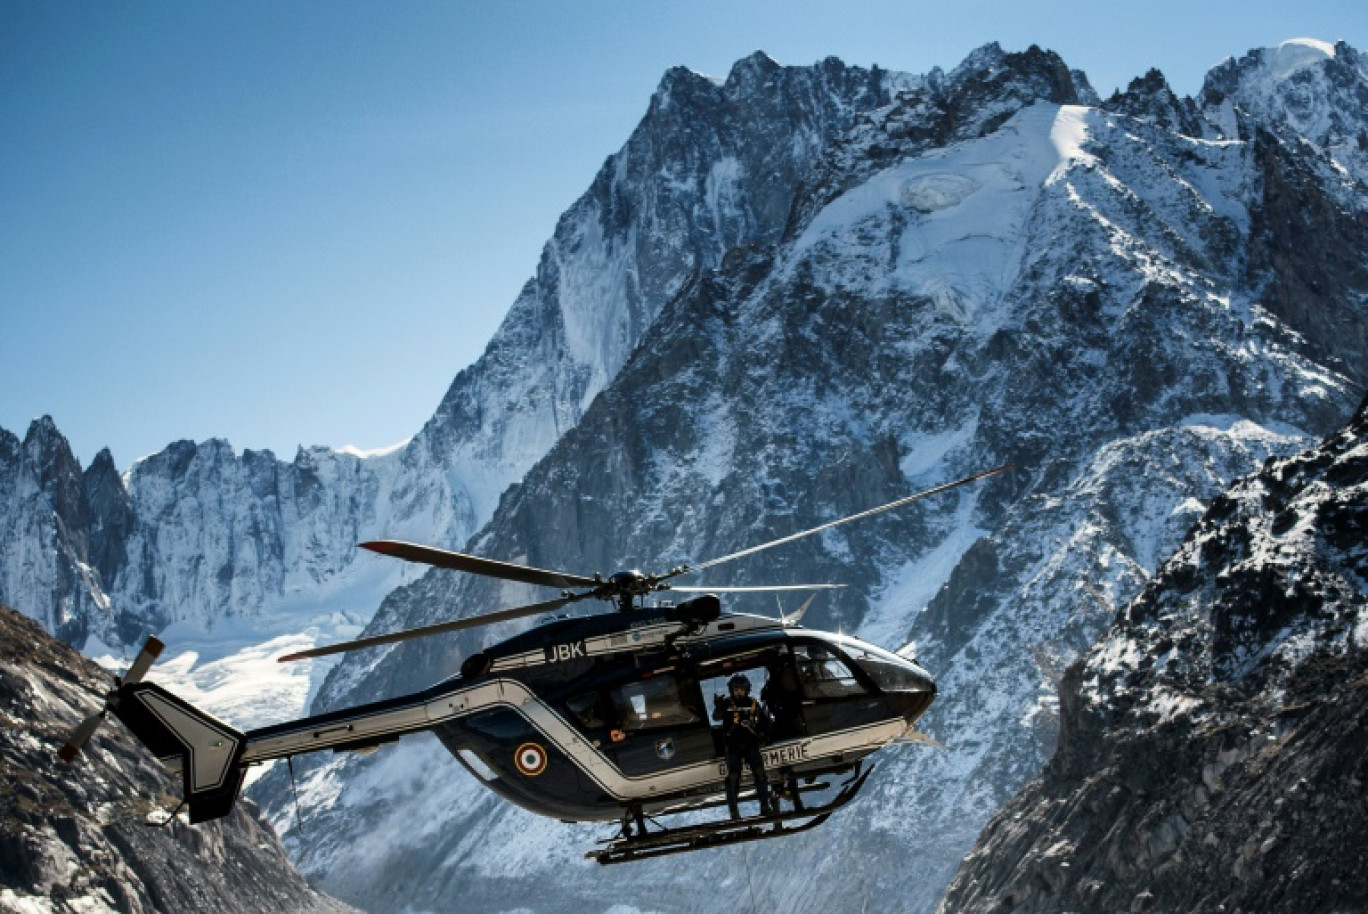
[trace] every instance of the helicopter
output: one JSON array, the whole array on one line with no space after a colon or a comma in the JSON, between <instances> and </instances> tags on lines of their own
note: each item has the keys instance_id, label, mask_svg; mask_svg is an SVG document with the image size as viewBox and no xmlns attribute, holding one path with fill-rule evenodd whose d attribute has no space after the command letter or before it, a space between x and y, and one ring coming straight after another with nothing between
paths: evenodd
<instances>
[{"instance_id":1,"label":"helicopter","mask_svg":"<svg viewBox=\"0 0 1368 914\"><path fill-rule=\"evenodd\" d=\"M231 812L250 766L321 750L368 753L407 735L429 730L482 785L526 810L566 822L617 823L618 831L588 851L585 857L608 864L789 835L816 827L854 799L874 769L865 762L876 751L897 741L939 745L915 728L936 697L935 679L913 659L845 635L804 628L799 621L818 593L841 585L809 584L748 587L689 587L671 583L678 578L969 484L1011 468L1004 465L729 555L653 575L633 570L585 577L389 539L360 543L361 548L406 561L558 589L557 599L314 648L277 658L292 662L549 613L591 598L615 604L616 612L553 619L464 658L458 674L419 692L241 732L144 679L164 646L151 636L98 712L77 725L58 755L71 762L111 712L173 773L179 772L191 824L214 820ZM711 724L705 698L738 675L760 684L759 693L774 723L761 757L778 802L754 815L710 818L706 812L723 806L727 774L721 730ZM797 612L771 617L722 611L720 593L812 591ZM667 591L696 595L681 602L647 605L647 597ZM756 799L752 777L744 776L741 801ZM684 824L661 824L674 815Z\"/></svg>"}]
</instances>

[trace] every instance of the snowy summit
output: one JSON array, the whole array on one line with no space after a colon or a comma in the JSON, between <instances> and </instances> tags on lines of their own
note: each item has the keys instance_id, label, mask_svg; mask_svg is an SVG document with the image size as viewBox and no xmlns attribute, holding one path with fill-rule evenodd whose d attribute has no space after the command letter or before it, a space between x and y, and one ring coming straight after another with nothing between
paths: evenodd
<instances>
[{"instance_id":1,"label":"snowy summit","mask_svg":"<svg viewBox=\"0 0 1368 914\"><path fill-rule=\"evenodd\" d=\"M1335 49L1332 43L1310 38L1298 38L1285 41L1273 48L1264 49L1264 61L1270 75L1279 80L1287 79L1296 73L1314 65L1335 57Z\"/></svg>"}]
</instances>

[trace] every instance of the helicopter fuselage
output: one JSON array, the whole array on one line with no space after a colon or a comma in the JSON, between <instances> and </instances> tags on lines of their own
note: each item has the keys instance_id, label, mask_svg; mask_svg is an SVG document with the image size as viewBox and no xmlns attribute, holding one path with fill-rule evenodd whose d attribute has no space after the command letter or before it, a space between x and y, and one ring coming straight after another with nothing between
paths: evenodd
<instances>
[{"instance_id":1,"label":"helicopter fuselage","mask_svg":"<svg viewBox=\"0 0 1368 914\"><path fill-rule=\"evenodd\" d=\"M776 722L762 756L772 778L804 778L849 769L864 756L911 732L936 695L932 677L914 662L852 638L784 625L778 620L742 614L681 622L679 608L660 608L603 616L553 621L492 647L465 664L465 672L421 693L245 733L240 765L321 749L367 750L412 732L431 729L454 756L492 791L533 812L567 821L616 821L628 810L655 814L714 803L726 775L722 737L711 721L708 688L717 697L721 682L738 673L749 674Z\"/></svg>"},{"instance_id":2,"label":"helicopter fuselage","mask_svg":"<svg viewBox=\"0 0 1368 914\"><path fill-rule=\"evenodd\" d=\"M180 771L192 824L230 813L249 766L318 750L370 751L410 733L430 731L488 788L533 812L568 821L622 821L622 835L590 856L607 863L765 838L814 827L852 799L870 774L860 763L871 753L900 738L934 743L914 729L937 695L934 680L916 661L845 636L795 626L808 603L788 618L723 613L715 592L673 606L643 607L644 600L664 591L702 592L672 580L918 501L1008 470L1004 465L717 558L656 573L628 571L589 577L395 540L373 540L360 546L397 559L560 591L558 598L292 652L277 659L283 662L320 657L532 617L591 599L617 603L620 613L553 620L465 659L458 674L421 692L242 733L143 678L162 647L150 637L122 682L107 694L103 708L77 725L58 754L70 762L92 738L106 714L116 715L165 765ZM784 813L757 789L764 829L747 823L667 829L648 834L645 816L716 806L728 776L722 731L712 726L708 697L719 701L736 675L746 675L774 720L760 766L794 808ZM802 794L827 789L819 775L854 771L833 797L812 808ZM829 583L719 587L718 592L824 590L841 586ZM738 813L734 782L726 801L734 820Z\"/></svg>"}]
</instances>

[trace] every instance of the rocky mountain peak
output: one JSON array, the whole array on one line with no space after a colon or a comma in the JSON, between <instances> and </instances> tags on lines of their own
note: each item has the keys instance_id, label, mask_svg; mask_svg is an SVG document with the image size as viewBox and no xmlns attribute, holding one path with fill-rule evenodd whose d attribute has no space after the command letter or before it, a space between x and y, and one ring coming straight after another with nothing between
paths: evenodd
<instances>
[{"instance_id":1,"label":"rocky mountain peak","mask_svg":"<svg viewBox=\"0 0 1368 914\"><path fill-rule=\"evenodd\" d=\"M26 440L49 440L63 437L58 429L55 422L50 414L45 414L31 421L25 436Z\"/></svg>"},{"instance_id":2,"label":"rocky mountain peak","mask_svg":"<svg viewBox=\"0 0 1368 914\"><path fill-rule=\"evenodd\" d=\"M729 250L774 239L784 227L799 185L814 163L860 113L887 104L891 94L888 74L827 61L812 67L782 66L760 51L738 62L724 82L679 66L667 71L636 130L595 176L588 190L563 216L536 269L482 359L455 379L434 416L408 449L414 465L440 466L470 500L474 517L488 519L503 488L516 480L580 419L592 399L610 382L666 303L695 277L717 265ZM486 400L495 393L509 396L507 408L495 408Z\"/></svg>"},{"instance_id":3,"label":"rocky mountain peak","mask_svg":"<svg viewBox=\"0 0 1368 914\"><path fill-rule=\"evenodd\" d=\"M1255 80L1277 82L1308 78L1303 73L1323 66L1339 57L1337 51L1350 50L1342 41L1338 47L1325 41L1304 38L1288 40L1274 47L1253 49L1239 58L1231 57L1225 59L1208 73L1203 89L1230 95L1237 93L1242 85Z\"/></svg>"},{"instance_id":4,"label":"rocky mountain peak","mask_svg":"<svg viewBox=\"0 0 1368 914\"><path fill-rule=\"evenodd\" d=\"M1004 64L1007 53L997 41L990 41L971 51L951 72L950 79L956 82L967 74L990 72L1001 68Z\"/></svg>"},{"instance_id":5,"label":"rocky mountain peak","mask_svg":"<svg viewBox=\"0 0 1368 914\"><path fill-rule=\"evenodd\" d=\"M1057 53L1032 45L1023 52L1006 52L994 41L974 51L948 75L946 93L961 95L970 104L992 99L1044 100L1060 104L1080 104L1079 92L1072 72Z\"/></svg>"},{"instance_id":6,"label":"rocky mountain peak","mask_svg":"<svg viewBox=\"0 0 1368 914\"><path fill-rule=\"evenodd\" d=\"M720 89L719 80L684 66L674 66L666 71L649 101L648 115L682 103L687 104L690 99L705 99L716 96Z\"/></svg>"},{"instance_id":7,"label":"rocky mountain peak","mask_svg":"<svg viewBox=\"0 0 1368 914\"><path fill-rule=\"evenodd\" d=\"M793 238L824 207L844 191L863 182L892 163L961 142L989 136L1024 108L1040 102L1072 106L1097 98L1083 76L1069 69L1058 55L1033 45L1024 52L1006 52L994 41L974 51L948 75L937 69L923 77L899 78L891 104L871 110L859 117L849 133L820 161L808 179L786 226L785 235Z\"/></svg>"},{"instance_id":8,"label":"rocky mountain peak","mask_svg":"<svg viewBox=\"0 0 1368 914\"><path fill-rule=\"evenodd\" d=\"M83 475L83 494L90 513L89 535L87 559L105 586L116 580L127 564L127 546L136 522L136 514L131 496L114 462L111 452L106 448L99 452Z\"/></svg>"},{"instance_id":9,"label":"rocky mountain peak","mask_svg":"<svg viewBox=\"0 0 1368 914\"><path fill-rule=\"evenodd\" d=\"M189 473L192 465L200 455L200 446L192 440L182 439L170 443L161 451L144 458L138 462L139 475L157 476L176 481L183 480ZM206 442L206 451L213 447Z\"/></svg>"},{"instance_id":10,"label":"rocky mountain peak","mask_svg":"<svg viewBox=\"0 0 1368 914\"><path fill-rule=\"evenodd\" d=\"M762 50L757 50L748 56L736 61L730 70L726 79L727 87L736 92L744 92L753 91L764 79L773 75L783 67L768 54Z\"/></svg>"},{"instance_id":11,"label":"rocky mountain peak","mask_svg":"<svg viewBox=\"0 0 1368 914\"><path fill-rule=\"evenodd\" d=\"M32 422L22 442L7 433L0 436L0 600L18 604L60 637L82 643L94 629L108 629L109 604L99 572L91 562L91 545L103 516L92 510L86 487L87 478L65 439L49 416ZM121 486L116 473L112 485Z\"/></svg>"},{"instance_id":12,"label":"rocky mountain peak","mask_svg":"<svg viewBox=\"0 0 1368 914\"><path fill-rule=\"evenodd\" d=\"M1144 76L1133 79L1124 92L1116 92L1103 104L1106 109L1130 116L1181 135L1199 138L1205 135L1206 129L1196 104L1191 98L1178 98L1173 92L1163 74L1156 68L1151 68Z\"/></svg>"},{"instance_id":13,"label":"rocky mountain peak","mask_svg":"<svg viewBox=\"0 0 1368 914\"><path fill-rule=\"evenodd\" d=\"M1368 184L1368 58L1342 40L1334 44L1314 39L1296 39L1272 48L1256 49L1237 59L1229 58L1209 71L1198 99L1207 119L1228 138L1250 138L1253 122L1289 138L1299 138L1316 146L1360 186Z\"/></svg>"},{"instance_id":14,"label":"rocky mountain peak","mask_svg":"<svg viewBox=\"0 0 1368 914\"><path fill-rule=\"evenodd\" d=\"M45 415L30 423L23 440L23 447L26 453L26 457L33 466L44 468L44 473L67 473L78 464L65 437L57 427L51 416Z\"/></svg>"},{"instance_id":15,"label":"rocky mountain peak","mask_svg":"<svg viewBox=\"0 0 1368 914\"><path fill-rule=\"evenodd\" d=\"M71 450L69 443L50 416L45 415L30 424L22 444L25 461L32 470L43 497L52 511L75 531L83 530L88 522L88 512L83 498L82 473L80 465Z\"/></svg>"}]
</instances>

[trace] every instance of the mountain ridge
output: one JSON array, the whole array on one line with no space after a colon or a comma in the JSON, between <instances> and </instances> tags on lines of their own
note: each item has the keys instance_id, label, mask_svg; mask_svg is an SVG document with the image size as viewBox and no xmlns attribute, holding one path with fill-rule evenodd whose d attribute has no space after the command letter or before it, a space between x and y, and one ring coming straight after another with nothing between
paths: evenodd
<instances>
[{"instance_id":1,"label":"mountain ridge","mask_svg":"<svg viewBox=\"0 0 1368 914\"><path fill-rule=\"evenodd\" d=\"M498 497L576 421L679 285L734 245L778 234L793 186L830 135L862 108L884 103L895 75L846 66L833 58L813 68L773 68L754 58L720 85L685 71L667 73L632 138L600 168L588 191L561 217L534 273L479 360L456 376L434 415L404 447L369 459L324 448L300 448L290 464L265 451L234 452L226 441L179 442L133 465L122 478L133 516L102 527L123 537L91 562L88 502L63 497L42 511L33 500L0 507L0 519L29 530L4 543L0 594L93 653L137 643L141 636L181 622L209 637L222 619L258 620L283 613L297 630L318 624L337 610L365 618L382 594L410 579L397 567L358 557L354 543L387 535L458 547L495 509ZM11 444L0 466L0 484L14 493L36 485L51 503L54 480L74 480L81 472L63 440L53 453L28 457ZM736 94L766 78L767 106L737 111ZM51 542L57 560L19 560L25 542ZM61 437L49 420L42 435Z\"/></svg>"}]
</instances>

